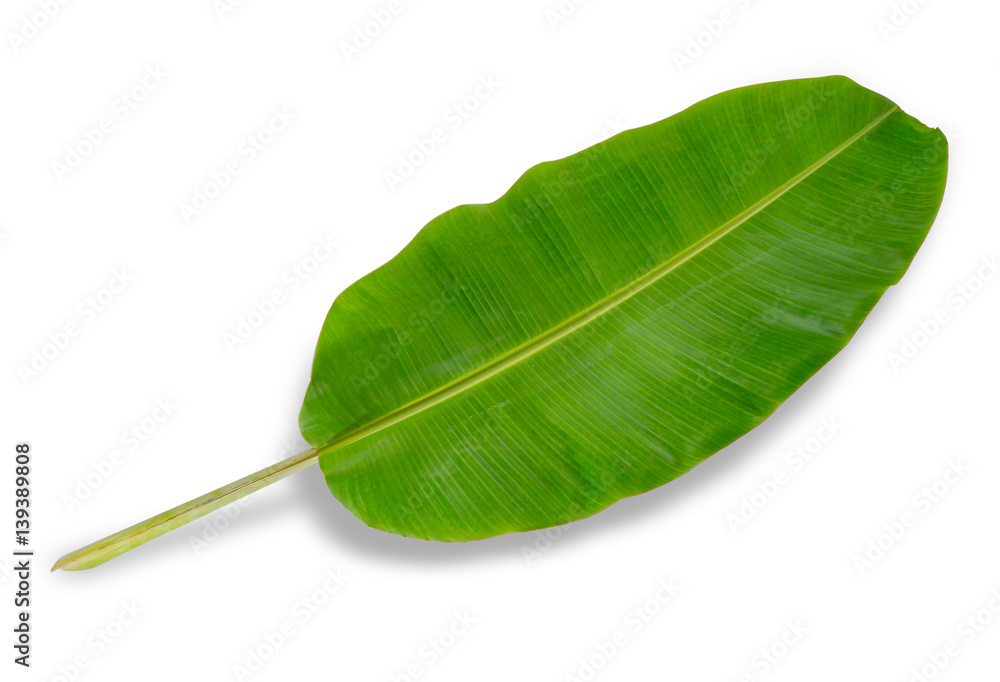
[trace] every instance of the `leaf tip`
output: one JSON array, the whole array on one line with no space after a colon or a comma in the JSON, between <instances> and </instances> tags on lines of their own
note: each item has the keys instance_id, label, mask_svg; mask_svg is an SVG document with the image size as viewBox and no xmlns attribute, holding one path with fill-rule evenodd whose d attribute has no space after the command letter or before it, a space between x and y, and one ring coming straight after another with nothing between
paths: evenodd
<instances>
[{"instance_id":1,"label":"leaf tip","mask_svg":"<svg viewBox=\"0 0 1000 682\"><path fill-rule=\"evenodd\" d=\"M92 563L85 561L86 555L84 551L88 548L84 548L67 554L58 559L49 571L54 573L59 570L74 571L86 569L103 562Z\"/></svg>"},{"instance_id":2,"label":"leaf tip","mask_svg":"<svg viewBox=\"0 0 1000 682\"><path fill-rule=\"evenodd\" d=\"M64 555L53 565L50 572L55 572L62 569L67 570L72 570L72 568L67 568L71 561L71 555Z\"/></svg>"}]
</instances>

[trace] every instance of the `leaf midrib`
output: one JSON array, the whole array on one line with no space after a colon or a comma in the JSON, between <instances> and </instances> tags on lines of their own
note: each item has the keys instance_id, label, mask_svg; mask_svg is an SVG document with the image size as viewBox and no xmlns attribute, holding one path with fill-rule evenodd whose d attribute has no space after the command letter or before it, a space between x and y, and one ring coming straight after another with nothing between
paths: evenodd
<instances>
[{"instance_id":1,"label":"leaf midrib","mask_svg":"<svg viewBox=\"0 0 1000 682\"><path fill-rule=\"evenodd\" d=\"M848 139L735 217L701 239L670 258L658 267L545 333L532 339L506 354L459 378L365 425L336 437L317 450L315 457L333 451L406 419L467 390L532 356L593 321L644 290L660 279L689 261L754 217L860 140L890 116L900 110L894 105Z\"/></svg>"}]
</instances>

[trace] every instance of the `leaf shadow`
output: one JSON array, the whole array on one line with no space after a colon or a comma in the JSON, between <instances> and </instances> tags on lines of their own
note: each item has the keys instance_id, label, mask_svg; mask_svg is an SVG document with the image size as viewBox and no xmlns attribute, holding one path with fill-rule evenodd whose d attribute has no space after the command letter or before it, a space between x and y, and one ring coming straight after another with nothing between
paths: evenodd
<instances>
[{"instance_id":1,"label":"leaf shadow","mask_svg":"<svg viewBox=\"0 0 1000 682\"><path fill-rule=\"evenodd\" d=\"M558 539L561 547L594 541L595 537L616 532L637 519L658 513L666 523L684 523L680 513L688 499L714 487L735 461L758 454L762 457L772 457L776 447L768 443L790 423L815 416L817 400L827 393L828 385L837 378L836 364L849 361L854 352L850 344L803 385L763 423L678 478L646 493L622 500L594 515L564 526L573 530ZM309 475L295 476L293 497L308 506L316 528L334 545L344 546L354 553L383 560L437 567L445 567L461 563L490 561L499 558L520 558L522 547L534 545L534 531L510 534L484 540L461 543L439 543L401 537L368 527L347 510L328 490L323 477L318 470L310 470Z\"/></svg>"},{"instance_id":2,"label":"leaf shadow","mask_svg":"<svg viewBox=\"0 0 1000 682\"><path fill-rule=\"evenodd\" d=\"M241 510L241 518L223 533L225 537L201 559L223 554L223 545L253 536L257 542L268 542L260 525L274 525L276 534L282 524L306 522L328 542L334 556L341 547L354 554L388 562L404 562L411 565L438 569L504 559L521 559L521 549L534 543L534 531L510 534L484 540L461 543L437 543L396 536L367 526L355 517L329 492L318 468L313 467L277 485L274 493ZM681 513L689 499L715 486L735 461L755 456L770 458L780 445L771 442L789 423L814 418L817 408L816 402L830 390L829 384L838 380L837 365L871 351L856 341L845 348L803 385L762 424L678 478L644 494L624 499L594 515L566 525L573 530L558 539L560 548L597 541L602 535L615 533L625 526L654 513L660 514L664 523L684 523ZM98 584L112 584L143 563L164 563L179 574L190 572L196 576L204 567L201 561L192 561L191 532L178 531L168 534L103 566L99 572ZM237 563L243 559L236 554L230 560ZM856 335L861 337L867 322Z\"/></svg>"}]
</instances>

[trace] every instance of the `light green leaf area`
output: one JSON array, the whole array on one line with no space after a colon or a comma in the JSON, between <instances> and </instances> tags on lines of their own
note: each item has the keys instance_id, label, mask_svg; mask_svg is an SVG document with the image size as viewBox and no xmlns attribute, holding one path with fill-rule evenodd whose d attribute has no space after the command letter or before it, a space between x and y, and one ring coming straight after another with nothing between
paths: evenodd
<instances>
[{"instance_id":1,"label":"light green leaf area","mask_svg":"<svg viewBox=\"0 0 1000 682\"><path fill-rule=\"evenodd\" d=\"M902 277L937 214L946 181L947 144L942 132L926 127L885 98L841 77L759 84L717 95L659 123L626 132L576 155L531 168L499 201L460 206L431 221L397 257L345 290L335 301L323 327L299 424L306 439L319 448L321 469L333 494L367 525L400 535L443 541L465 541L571 522L678 477L761 422L847 343L884 291Z\"/></svg>"}]
</instances>

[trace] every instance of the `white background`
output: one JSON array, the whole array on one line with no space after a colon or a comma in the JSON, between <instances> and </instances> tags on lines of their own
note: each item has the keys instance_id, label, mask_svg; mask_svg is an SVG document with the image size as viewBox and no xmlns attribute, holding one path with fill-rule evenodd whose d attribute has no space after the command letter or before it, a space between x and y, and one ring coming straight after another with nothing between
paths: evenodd
<instances>
[{"instance_id":1,"label":"white background","mask_svg":"<svg viewBox=\"0 0 1000 682\"><path fill-rule=\"evenodd\" d=\"M1000 668L1000 616L987 610L1000 583L997 411L999 281L977 281L983 260L996 256L998 9L987 1L909 0L890 32L893 2L590 0L557 23L558 0L478 3L456 0L403 1L389 25L349 61L342 50L383 2L244 2L221 16L211 0L152 4L121 1L68 2L45 22L35 1L8 0L2 9L0 59L0 269L2 340L3 529L12 528L13 444L28 440L34 448L33 666L29 672L11 663L11 538L3 536L3 680L230 680L270 633L289 623L295 630L248 680L392 680L414 664L421 680L564 680L592 658L596 680L909 680L952 640L959 651L934 680L985 680ZM720 91L760 81L846 74L950 135L951 169L943 210L905 278L884 297L852 343L762 426L674 483L562 529L454 546L400 539L364 527L328 493L318 469L310 469L255 495L217 538L199 521L92 571L47 573L61 554L305 448L295 426L318 331L336 293L395 254L430 218L457 204L494 200L530 165L580 150L616 128L650 124ZM232 353L223 338L275 287L287 300ZM448 138L392 192L384 174L438 126ZM243 168L201 214L186 222L179 211L232 159ZM736 533L727 517L780 470L789 481ZM236 150L270 120L275 107L295 118L251 163ZM70 322L81 332L26 381L20 369ZM857 565L890 524L909 511L916 521L865 571ZM106 117L114 128L69 174L54 168ZM122 268L132 280L93 320L77 313ZM726 8L730 22L682 69L675 56ZM121 437L151 414L159 398L177 406L136 449ZM474 93L480 77L500 83L458 127L444 113ZM282 276L305 262L325 236L340 246L304 280ZM953 462L967 471L931 504L922 494ZM85 482L117 449L123 460L94 487ZM838 422L838 434L817 449L814 440L825 418ZM948 319L930 339L920 336L920 323L942 312ZM800 471L785 456L799 446L818 451ZM970 639L959 624L982 609L985 627ZM913 337L923 347L903 365L890 360ZM330 569L350 577L332 596L322 591ZM441 637L452 645L433 662L420 648ZM452 641L446 633L463 611L476 621ZM317 591L325 602L303 622L302 600ZM656 601L661 579L681 587L666 604ZM110 626L133 601L141 613L124 627ZM618 634L623 646L602 661L602 644ZM637 608L652 614L639 630L627 616ZM122 119L121 95L143 97ZM789 623L807 631L782 643ZM959 307L958 285L977 290ZM782 654L765 669L764 649Z\"/></svg>"}]
</instances>

